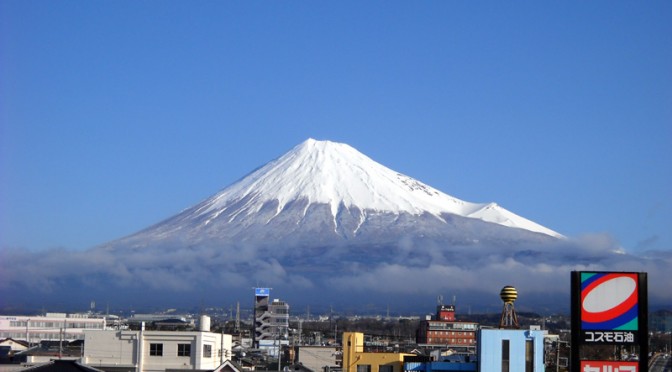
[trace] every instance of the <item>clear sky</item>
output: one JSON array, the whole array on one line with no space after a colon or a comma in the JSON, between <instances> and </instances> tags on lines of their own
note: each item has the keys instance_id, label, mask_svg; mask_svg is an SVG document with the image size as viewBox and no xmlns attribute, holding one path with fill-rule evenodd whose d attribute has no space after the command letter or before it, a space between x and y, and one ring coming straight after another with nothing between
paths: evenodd
<instances>
[{"instance_id":1,"label":"clear sky","mask_svg":"<svg viewBox=\"0 0 672 372\"><path fill-rule=\"evenodd\" d=\"M507 209L571 237L597 233L610 235L628 251L671 250L672 242L672 1L519 2L425 1L252 2L241 1L0 1L0 247L36 250L58 247L80 250L136 232L197 203L310 137L348 143L378 162L458 198L473 202L496 202Z\"/></svg>"}]
</instances>

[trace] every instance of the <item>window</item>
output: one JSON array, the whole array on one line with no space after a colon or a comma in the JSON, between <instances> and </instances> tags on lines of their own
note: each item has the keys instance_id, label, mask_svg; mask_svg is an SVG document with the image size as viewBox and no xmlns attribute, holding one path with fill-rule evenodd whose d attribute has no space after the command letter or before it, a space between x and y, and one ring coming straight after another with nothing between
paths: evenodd
<instances>
[{"instance_id":1,"label":"window","mask_svg":"<svg viewBox=\"0 0 672 372\"><path fill-rule=\"evenodd\" d=\"M509 372L509 368L510 364L509 362L510 358L510 341L508 340L502 340L502 366L501 371L504 372Z\"/></svg>"},{"instance_id":2,"label":"window","mask_svg":"<svg viewBox=\"0 0 672 372\"><path fill-rule=\"evenodd\" d=\"M534 368L534 344L532 340L526 340L525 357L526 368L525 371L528 372L532 372Z\"/></svg>"},{"instance_id":3,"label":"window","mask_svg":"<svg viewBox=\"0 0 672 372\"><path fill-rule=\"evenodd\" d=\"M163 344L159 343L150 343L150 356L162 356L163 354Z\"/></svg>"},{"instance_id":4,"label":"window","mask_svg":"<svg viewBox=\"0 0 672 372\"><path fill-rule=\"evenodd\" d=\"M177 354L178 358L180 356L188 357L191 356L191 344L178 344L178 349Z\"/></svg>"},{"instance_id":5,"label":"window","mask_svg":"<svg viewBox=\"0 0 672 372\"><path fill-rule=\"evenodd\" d=\"M380 365L379 368L379 372L393 372L393 366L391 365Z\"/></svg>"},{"instance_id":6,"label":"window","mask_svg":"<svg viewBox=\"0 0 672 372\"><path fill-rule=\"evenodd\" d=\"M357 372L371 372L371 365L357 365Z\"/></svg>"},{"instance_id":7,"label":"window","mask_svg":"<svg viewBox=\"0 0 672 372\"><path fill-rule=\"evenodd\" d=\"M203 349L203 356L204 358L208 358L212 357L212 345L206 344Z\"/></svg>"}]
</instances>

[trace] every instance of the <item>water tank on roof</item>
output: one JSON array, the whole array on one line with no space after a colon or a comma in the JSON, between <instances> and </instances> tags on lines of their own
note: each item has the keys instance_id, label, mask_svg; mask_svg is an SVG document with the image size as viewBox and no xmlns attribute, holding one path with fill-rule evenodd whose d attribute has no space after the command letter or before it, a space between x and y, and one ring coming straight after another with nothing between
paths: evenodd
<instances>
[{"instance_id":1,"label":"water tank on roof","mask_svg":"<svg viewBox=\"0 0 672 372\"><path fill-rule=\"evenodd\" d=\"M211 324L211 320L209 316L205 315L201 315L199 321L199 330L203 332L210 332Z\"/></svg>"}]
</instances>

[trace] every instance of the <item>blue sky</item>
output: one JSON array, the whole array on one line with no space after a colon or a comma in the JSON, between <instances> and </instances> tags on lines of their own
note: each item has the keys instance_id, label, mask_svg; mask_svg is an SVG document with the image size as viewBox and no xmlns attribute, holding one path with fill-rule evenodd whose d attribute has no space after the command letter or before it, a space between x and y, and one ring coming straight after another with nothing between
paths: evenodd
<instances>
[{"instance_id":1,"label":"blue sky","mask_svg":"<svg viewBox=\"0 0 672 372\"><path fill-rule=\"evenodd\" d=\"M608 234L628 251L671 250L672 241L672 1L517 2L428 1L424 2L362 2L20 1L0 1L0 248L44 249L58 247L80 250L128 235L197 203L310 137L348 143L375 160L456 197L473 202L495 202L512 211L566 235Z\"/></svg>"}]
</instances>

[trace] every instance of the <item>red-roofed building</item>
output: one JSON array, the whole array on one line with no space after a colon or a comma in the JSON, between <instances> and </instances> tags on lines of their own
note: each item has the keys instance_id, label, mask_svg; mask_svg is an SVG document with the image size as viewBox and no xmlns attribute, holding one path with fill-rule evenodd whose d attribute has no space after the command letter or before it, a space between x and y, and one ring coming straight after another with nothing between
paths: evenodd
<instances>
[{"instance_id":1,"label":"red-roofed building","mask_svg":"<svg viewBox=\"0 0 672 372\"><path fill-rule=\"evenodd\" d=\"M474 322L457 321L455 315L455 307L452 305L439 305L437 308L436 316L420 322L419 328L416 337L416 341L419 345L475 348L476 344L476 336L479 324Z\"/></svg>"}]
</instances>

